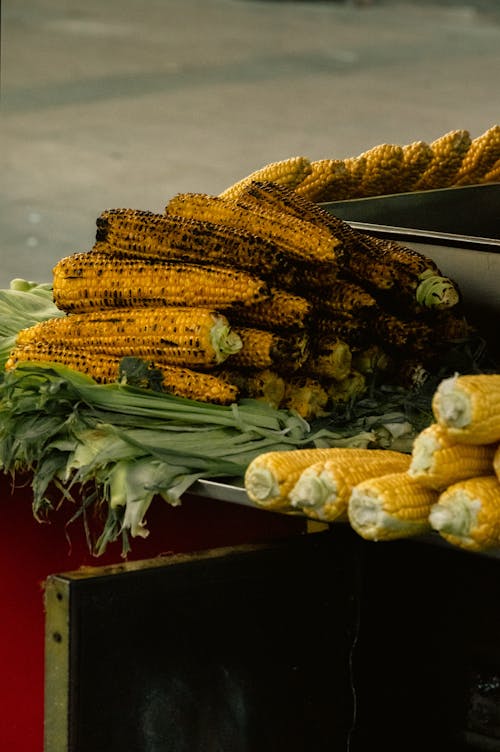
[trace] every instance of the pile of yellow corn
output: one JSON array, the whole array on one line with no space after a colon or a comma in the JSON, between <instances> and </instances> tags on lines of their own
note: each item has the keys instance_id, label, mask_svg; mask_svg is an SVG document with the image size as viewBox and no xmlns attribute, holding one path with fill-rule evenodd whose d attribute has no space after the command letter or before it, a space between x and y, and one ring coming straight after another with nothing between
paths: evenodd
<instances>
[{"instance_id":1,"label":"pile of yellow corn","mask_svg":"<svg viewBox=\"0 0 500 752\"><path fill-rule=\"evenodd\" d=\"M21 332L6 368L24 360L63 362L104 382L119 379L121 358L128 356L139 357L161 371L165 388L180 396L228 404L244 395L265 400L275 407L293 408L308 420L324 413L334 403L364 392L368 375L374 371L385 371L387 379L403 383L431 365L448 343L468 334L469 329L461 311L459 290L430 259L399 244L360 233L288 187L272 182L249 181L236 198L190 193L174 195L163 214L131 209L106 210L98 217L95 243L90 251L75 253L61 260L53 270L53 301L68 315L43 322Z\"/></svg>"},{"instance_id":2,"label":"pile of yellow corn","mask_svg":"<svg viewBox=\"0 0 500 752\"><path fill-rule=\"evenodd\" d=\"M474 139L466 129L453 130L442 135L430 143L417 141L404 145L381 143L354 157L310 160L305 157L294 157L266 165L228 187L221 195L233 198L239 195L251 180L273 180L293 188L300 195L314 202L328 202L365 197L479 184L500 182L500 125L494 125Z\"/></svg>"},{"instance_id":3,"label":"pile of yellow corn","mask_svg":"<svg viewBox=\"0 0 500 752\"><path fill-rule=\"evenodd\" d=\"M500 547L500 374L455 375L440 382L433 398L434 422L416 437L411 455L392 451L346 448L295 450L288 452L270 452L259 456L248 466L245 477L245 488L250 499L261 508L288 513L299 512L310 518L326 522L345 519L362 538L374 541L409 537L435 531L448 542L466 550L479 551Z\"/></svg>"}]
</instances>

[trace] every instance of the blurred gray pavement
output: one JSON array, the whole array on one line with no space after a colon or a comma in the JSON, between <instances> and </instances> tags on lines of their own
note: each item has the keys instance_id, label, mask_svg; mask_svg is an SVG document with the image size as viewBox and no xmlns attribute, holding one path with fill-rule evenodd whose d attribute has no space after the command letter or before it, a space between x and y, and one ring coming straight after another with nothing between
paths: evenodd
<instances>
[{"instance_id":1,"label":"blurred gray pavement","mask_svg":"<svg viewBox=\"0 0 500 752\"><path fill-rule=\"evenodd\" d=\"M96 218L104 208L129 207L161 211L171 196L180 191L218 192L267 163L296 155L318 158L345 158L384 142L403 144L419 139L430 141L451 129L467 128L473 138L500 121L500 2L496 0L416 0L405 2L394 0L301 2L259 0L112 0L3 0L1 5L0 212L1 243L0 288L16 276L48 282L53 265L63 256L92 248Z\"/></svg>"}]
</instances>

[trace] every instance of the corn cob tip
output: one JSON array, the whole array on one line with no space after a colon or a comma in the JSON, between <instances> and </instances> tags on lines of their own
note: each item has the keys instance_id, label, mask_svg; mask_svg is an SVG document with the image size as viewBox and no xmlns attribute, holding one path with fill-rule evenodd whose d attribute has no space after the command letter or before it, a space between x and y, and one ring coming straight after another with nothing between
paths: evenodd
<instances>
[{"instance_id":1,"label":"corn cob tip","mask_svg":"<svg viewBox=\"0 0 500 752\"><path fill-rule=\"evenodd\" d=\"M329 472L317 474L313 469L306 469L302 474L290 493L289 498L292 507L302 510L306 513L311 510L318 518L322 519L322 510L328 502L334 498L337 492L337 485Z\"/></svg>"},{"instance_id":2,"label":"corn cob tip","mask_svg":"<svg viewBox=\"0 0 500 752\"><path fill-rule=\"evenodd\" d=\"M275 476L271 470L265 467L255 467L248 470L245 476L245 488L250 499L256 503L264 504L269 500L273 500L280 495L280 491L279 484Z\"/></svg>"},{"instance_id":3,"label":"corn cob tip","mask_svg":"<svg viewBox=\"0 0 500 752\"><path fill-rule=\"evenodd\" d=\"M448 278L436 275L430 270L421 275L419 284L415 295L417 303L425 307L434 308L438 310L450 308L458 304L460 297L459 292L453 281Z\"/></svg>"},{"instance_id":4,"label":"corn cob tip","mask_svg":"<svg viewBox=\"0 0 500 752\"><path fill-rule=\"evenodd\" d=\"M456 497L454 502L446 505L438 503L432 506L429 516L429 521L432 529L440 533L462 538L468 537L468 533L477 523L477 511L461 497Z\"/></svg>"}]
</instances>

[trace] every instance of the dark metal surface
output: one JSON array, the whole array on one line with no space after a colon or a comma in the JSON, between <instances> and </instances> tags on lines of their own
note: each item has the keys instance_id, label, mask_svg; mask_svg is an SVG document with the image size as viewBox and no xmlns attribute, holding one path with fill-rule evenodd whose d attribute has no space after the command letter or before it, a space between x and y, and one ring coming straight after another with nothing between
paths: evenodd
<instances>
[{"instance_id":1,"label":"dark metal surface","mask_svg":"<svg viewBox=\"0 0 500 752\"><path fill-rule=\"evenodd\" d=\"M488 184L372 197L350 200L325 203L323 207L340 218L350 222L363 222L378 225L386 225L460 235L500 239L500 183Z\"/></svg>"}]
</instances>

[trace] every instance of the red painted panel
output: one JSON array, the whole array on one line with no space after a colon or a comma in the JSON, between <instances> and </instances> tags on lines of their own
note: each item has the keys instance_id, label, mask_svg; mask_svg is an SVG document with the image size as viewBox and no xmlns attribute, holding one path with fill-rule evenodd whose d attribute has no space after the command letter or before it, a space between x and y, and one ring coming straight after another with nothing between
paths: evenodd
<instances>
[{"instance_id":1,"label":"red painted panel","mask_svg":"<svg viewBox=\"0 0 500 752\"><path fill-rule=\"evenodd\" d=\"M43 748L44 621L43 602L43 584L48 575L73 570L83 566L99 566L122 561L120 544L112 545L103 557L95 558L89 554L81 523L77 521L69 528L71 547L65 534L65 522L75 510L68 503L64 509L52 514L51 523L39 523L32 517L30 485L12 490L9 479L0 473L0 708L0 749L12 752L40 752ZM181 506L175 508L155 499L148 515L149 539L133 539L129 560L145 559L164 554L186 552L231 545L260 542L303 532L306 524L300 519L194 496L186 496Z\"/></svg>"}]
</instances>

